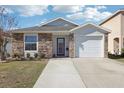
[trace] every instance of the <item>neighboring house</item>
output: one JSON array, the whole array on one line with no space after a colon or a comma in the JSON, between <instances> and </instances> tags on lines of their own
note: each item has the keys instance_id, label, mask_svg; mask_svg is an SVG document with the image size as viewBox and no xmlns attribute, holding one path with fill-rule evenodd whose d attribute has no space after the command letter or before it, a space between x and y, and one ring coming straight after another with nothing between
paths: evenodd
<instances>
[{"instance_id":1,"label":"neighboring house","mask_svg":"<svg viewBox=\"0 0 124 93\"><path fill-rule=\"evenodd\" d=\"M116 12L111 16L103 21L100 25L101 26L107 28L111 30L111 32L108 36L108 52L112 53L113 54L121 54L122 50L121 52L122 48L124 48L124 10L120 10Z\"/></svg>"},{"instance_id":2,"label":"neighboring house","mask_svg":"<svg viewBox=\"0 0 124 93\"><path fill-rule=\"evenodd\" d=\"M48 22L47 22L40 26L36 26L28 28L18 29L13 31L12 34L13 32L12 48L13 54L15 53L19 53L26 56L28 52L29 53L30 53L32 57L35 53L41 53L46 55L44 56L50 58L54 56L57 57L98 57L107 57L108 52L107 48L108 32L109 34L108 30L102 27L94 25L95 24L87 24L80 26L77 24L67 20L63 18L57 18Z\"/></svg>"}]
</instances>

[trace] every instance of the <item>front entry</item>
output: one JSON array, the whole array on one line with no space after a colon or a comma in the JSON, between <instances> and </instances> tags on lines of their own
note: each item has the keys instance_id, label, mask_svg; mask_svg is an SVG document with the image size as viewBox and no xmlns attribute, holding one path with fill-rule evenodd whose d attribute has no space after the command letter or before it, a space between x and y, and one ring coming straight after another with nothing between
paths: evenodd
<instances>
[{"instance_id":1,"label":"front entry","mask_svg":"<svg viewBox=\"0 0 124 93\"><path fill-rule=\"evenodd\" d=\"M57 38L57 56L65 56L65 38Z\"/></svg>"}]
</instances>

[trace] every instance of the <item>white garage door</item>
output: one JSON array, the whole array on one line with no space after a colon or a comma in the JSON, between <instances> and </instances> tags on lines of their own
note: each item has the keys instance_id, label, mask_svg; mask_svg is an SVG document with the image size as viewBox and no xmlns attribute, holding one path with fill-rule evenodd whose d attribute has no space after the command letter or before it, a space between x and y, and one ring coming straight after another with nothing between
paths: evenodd
<instances>
[{"instance_id":1,"label":"white garage door","mask_svg":"<svg viewBox=\"0 0 124 93\"><path fill-rule=\"evenodd\" d=\"M79 39L75 41L77 42L76 45L76 56L79 57L103 57L102 53L103 55L102 48L102 36L81 36L77 38Z\"/></svg>"}]
</instances>

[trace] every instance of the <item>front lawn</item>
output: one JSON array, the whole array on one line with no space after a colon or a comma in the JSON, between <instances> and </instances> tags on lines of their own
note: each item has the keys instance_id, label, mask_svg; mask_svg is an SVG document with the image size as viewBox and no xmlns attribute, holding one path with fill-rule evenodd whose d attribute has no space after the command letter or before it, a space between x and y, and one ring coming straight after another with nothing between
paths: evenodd
<instances>
[{"instance_id":1,"label":"front lawn","mask_svg":"<svg viewBox=\"0 0 124 93\"><path fill-rule=\"evenodd\" d=\"M41 61L19 61L7 63L0 63L0 87L3 87L8 88L6 87L13 88L11 87L20 88L29 88L33 87L33 86L41 73L46 65L48 61L49 60L45 59Z\"/></svg>"},{"instance_id":2,"label":"front lawn","mask_svg":"<svg viewBox=\"0 0 124 93\"><path fill-rule=\"evenodd\" d=\"M124 57L120 55L114 55L110 54L109 53L108 58L116 60L120 62L124 62Z\"/></svg>"},{"instance_id":3,"label":"front lawn","mask_svg":"<svg viewBox=\"0 0 124 93\"><path fill-rule=\"evenodd\" d=\"M116 60L124 63L124 58L118 58L120 59L116 59Z\"/></svg>"}]
</instances>

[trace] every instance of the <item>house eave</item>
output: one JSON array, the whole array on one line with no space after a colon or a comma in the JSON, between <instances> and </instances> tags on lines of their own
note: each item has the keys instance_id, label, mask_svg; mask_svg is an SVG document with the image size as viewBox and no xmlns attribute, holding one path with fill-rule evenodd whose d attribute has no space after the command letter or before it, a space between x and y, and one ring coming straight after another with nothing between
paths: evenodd
<instances>
[{"instance_id":1,"label":"house eave","mask_svg":"<svg viewBox=\"0 0 124 93\"><path fill-rule=\"evenodd\" d=\"M67 31L12 31L12 33L69 33L69 31L65 30Z\"/></svg>"},{"instance_id":2,"label":"house eave","mask_svg":"<svg viewBox=\"0 0 124 93\"><path fill-rule=\"evenodd\" d=\"M124 13L124 10L120 10L116 11L116 12L105 19L99 24L101 26L102 25L114 17L121 13Z\"/></svg>"},{"instance_id":3,"label":"house eave","mask_svg":"<svg viewBox=\"0 0 124 93\"><path fill-rule=\"evenodd\" d=\"M88 23L84 24L75 28L69 31L72 33L79 29L84 27L88 25L91 25L99 29L104 30L102 32L107 34L110 33L111 30L104 28L105 27L98 26L92 23Z\"/></svg>"}]
</instances>

